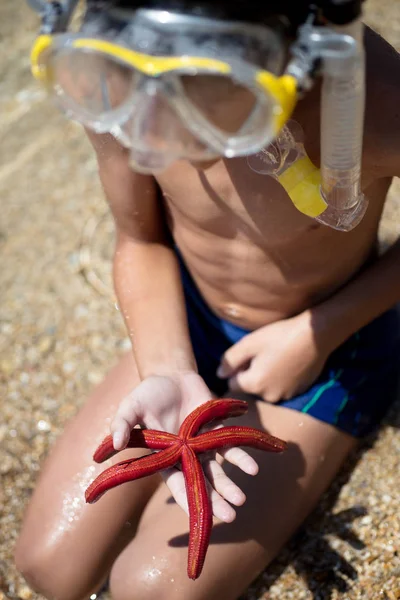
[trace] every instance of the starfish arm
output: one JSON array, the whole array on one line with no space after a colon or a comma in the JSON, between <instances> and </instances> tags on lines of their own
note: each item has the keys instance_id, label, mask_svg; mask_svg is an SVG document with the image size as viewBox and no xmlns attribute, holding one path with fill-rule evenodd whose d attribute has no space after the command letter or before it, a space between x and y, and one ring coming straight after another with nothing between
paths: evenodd
<instances>
[{"instance_id":1,"label":"starfish arm","mask_svg":"<svg viewBox=\"0 0 400 600\"><path fill-rule=\"evenodd\" d=\"M248 408L248 403L240 400L226 399L219 400L212 400L197 407L193 412L189 414L183 422L179 430L179 436L183 441L195 435L204 424L217 419L224 419L230 417L239 416L247 412Z\"/></svg>"},{"instance_id":2,"label":"starfish arm","mask_svg":"<svg viewBox=\"0 0 400 600\"><path fill-rule=\"evenodd\" d=\"M283 452L287 446L286 442L267 433L251 427L233 426L229 426L203 433L194 438L190 439L187 443L195 453L200 453L213 450L217 450L228 447L241 446L252 447L271 452Z\"/></svg>"},{"instance_id":3,"label":"starfish arm","mask_svg":"<svg viewBox=\"0 0 400 600\"><path fill-rule=\"evenodd\" d=\"M85 498L87 503L93 503L99 499L102 494L109 490L126 482L134 480L151 475L157 472L171 467L177 463L182 452L182 445L178 441L176 444L157 453L154 453L135 459L126 460L110 467L104 471L90 484L85 493Z\"/></svg>"},{"instance_id":4,"label":"starfish arm","mask_svg":"<svg viewBox=\"0 0 400 600\"><path fill-rule=\"evenodd\" d=\"M128 448L147 448L155 450L161 450L171 446L178 440L177 436L169 433L156 430L150 430L134 428L131 432L127 447ZM112 436L108 435L103 441L96 450L93 456L94 462L101 463L115 455L118 451L114 449Z\"/></svg>"},{"instance_id":5,"label":"starfish arm","mask_svg":"<svg viewBox=\"0 0 400 600\"><path fill-rule=\"evenodd\" d=\"M201 465L197 457L191 448L184 446L182 452L182 470L184 476L189 509L189 521L190 525L189 538L187 572L189 578L194 580L198 578L202 570L210 538L212 526L212 509L207 490L205 478Z\"/></svg>"}]
</instances>

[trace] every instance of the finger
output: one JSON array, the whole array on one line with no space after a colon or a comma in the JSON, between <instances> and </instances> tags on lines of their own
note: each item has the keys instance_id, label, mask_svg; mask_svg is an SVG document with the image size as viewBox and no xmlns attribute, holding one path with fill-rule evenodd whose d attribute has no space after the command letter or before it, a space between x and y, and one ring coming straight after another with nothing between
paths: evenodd
<instances>
[{"instance_id":1,"label":"finger","mask_svg":"<svg viewBox=\"0 0 400 600\"><path fill-rule=\"evenodd\" d=\"M135 401L131 395L122 401L112 422L110 428L111 433L113 437L113 443L115 450L121 450L126 447L129 439L130 433L134 426L139 423L139 412Z\"/></svg>"},{"instance_id":2,"label":"finger","mask_svg":"<svg viewBox=\"0 0 400 600\"><path fill-rule=\"evenodd\" d=\"M264 361L258 355L252 362L249 368L235 374L228 380L228 389L233 392L238 391L244 392L262 397L266 401L272 403L276 403L281 400L282 394L279 390L283 388L284 378L284 373L281 380L277 380L276 376L271 376L270 371L268 371ZM279 386L277 390L275 388Z\"/></svg>"},{"instance_id":3,"label":"finger","mask_svg":"<svg viewBox=\"0 0 400 600\"><path fill-rule=\"evenodd\" d=\"M221 361L216 373L218 377L223 378L229 377L236 371L253 357L254 353L254 349L250 335L247 335L227 350L222 357Z\"/></svg>"},{"instance_id":4,"label":"finger","mask_svg":"<svg viewBox=\"0 0 400 600\"><path fill-rule=\"evenodd\" d=\"M183 474L178 468L174 467L173 468L162 471L161 475L177 504L188 514L189 514L188 502L187 497L185 483L184 479Z\"/></svg>"},{"instance_id":5,"label":"finger","mask_svg":"<svg viewBox=\"0 0 400 600\"><path fill-rule=\"evenodd\" d=\"M125 448L127 444L129 439L130 431L129 424L123 419L116 417L113 421L111 427L111 432L113 440L113 446L116 451L119 451Z\"/></svg>"},{"instance_id":6,"label":"finger","mask_svg":"<svg viewBox=\"0 0 400 600\"><path fill-rule=\"evenodd\" d=\"M237 448L230 448L220 451L219 454L226 460L239 468L244 472L250 475L255 475L258 473L259 469L258 465L254 458L249 455L246 451L241 448L235 447Z\"/></svg>"},{"instance_id":7,"label":"finger","mask_svg":"<svg viewBox=\"0 0 400 600\"><path fill-rule=\"evenodd\" d=\"M254 380L254 375L250 369L246 369L238 372L229 378L228 385L229 390L234 392L238 392L257 393L257 392Z\"/></svg>"},{"instance_id":8,"label":"finger","mask_svg":"<svg viewBox=\"0 0 400 600\"><path fill-rule=\"evenodd\" d=\"M234 375L230 377L228 381L228 387L229 391L234 392L240 392L244 391L240 385L239 382L237 375Z\"/></svg>"},{"instance_id":9,"label":"finger","mask_svg":"<svg viewBox=\"0 0 400 600\"><path fill-rule=\"evenodd\" d=\"M215 460L211 460L203 465L205 473L212 486L220 496L228 502L237 506L243 505L246 500L246 497L242 490L226 475L221 465Z\"/></svg>"},{"instance_id":10,"label":"finger","mask_svg":"<svg viewBox=\"0 0 400 600\"><path fill-rule=\"evenodd\" d=\"M154 376L148 378L143 381L126 397L121 402L111 426L111 431L115 437L115 441L119 450L122 443L127 443L129 433L138 424L144 424L150 428L159 429L159 422L150 413L146 415L146 422L144 423L145 412L147 412L145 407L149 404L148 399L155 398L161 396L166 406L175 401L176 391L176 384L167 378L159 376Z\"/></svg>"},{"instance_id":11,"label":"finger","mask_svg":"<svg viewBox=\"0 0 400 600\"><path fill-rule=\"evenodd\" d=\"M224 522L229 523L234 521L236 517L236 512L234 508L213 488L208 479L206 479L207 487L212 506L213 514L216 518Z\"/></svg>"},{"instance_id":12,"label":"finger","mask_svg":"<svg viewBox=\"0 0 400 600\"><path fill-rule=\"evenodd\" d=\"M162 476L166 482L171 493L178 505L189 515L189 509L184 478L182 472L176 468L175 468L162 471ZM206 481L208 493L211 503L214 516L220 520L226 522L232 522L236 516L236 512L212 487L209 481L207 479Z\"/></svg>"},{"instance_id":13,"label":"finger","mask_svg":"<svg viewBox=\"0 0 400 600\"><path fill-rule=\"evenodd\" d=\"M158 378L148 379L142 382L127 396L123 399L119 406L110 428L113 436L113 442L115 450L120 450L124 448L128 441L131 430L138 424L142 424L143 416L142 404L143 400L155 394L161 383ZM171 390L167 388L164 393L171 394ZM146 423L147 427L152 424Z\"/></svg>"}]
</instances>

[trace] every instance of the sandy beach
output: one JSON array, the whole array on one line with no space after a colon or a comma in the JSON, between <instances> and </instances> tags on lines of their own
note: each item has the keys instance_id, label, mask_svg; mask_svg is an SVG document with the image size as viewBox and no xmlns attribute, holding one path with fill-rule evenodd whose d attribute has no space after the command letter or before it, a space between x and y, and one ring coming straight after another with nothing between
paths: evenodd
<instances>
[{"instance_id":1,"label":"sandy beach","mask_svg":"<svg viewBox=\"0 0 400 600\"><path fill-rule=\"evenodd\" d=\"M39 600L15 569L12 556L24 509L34 487L42 461L67 422L81 406L89 392L130 345L113 295L110 275L113 240L112 224L98 179L96 161L81 128L64 120L32 79L29 68L29 51L38 27L38 19L21 0L2 0L0 6L0 247L2 259L0 274L0 475L0 599ZM312 515L274 562L256 581L241 600L400 600L400 398L376 437L368 440L350 458ZM400 51L400 0L368 0L366 20ZM392 243L400 232L400 182L394 181L379 233L383 247ZM63 516L66 525L72 517L67 510Z\"/></svg>"}]
</instances>

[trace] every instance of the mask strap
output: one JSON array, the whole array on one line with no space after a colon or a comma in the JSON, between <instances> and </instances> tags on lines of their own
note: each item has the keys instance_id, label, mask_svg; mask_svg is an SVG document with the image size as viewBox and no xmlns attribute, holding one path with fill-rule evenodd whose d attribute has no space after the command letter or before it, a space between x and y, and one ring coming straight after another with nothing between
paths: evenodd
<instances>
[{"instance_id":1,"label":"mask strap","mask_svg":"<svg viewBox=\"0 0 400 600\"><path fill-rule=\"evenodd\" d=\"M47 2L47 0L27 0L29 6L41 16L42 21L40 34L51 34L65 32L67 29L73 13L79 1L80 0L66 0Z\"/></svg>"},{"instance_id":2,"label":"mask strap","mask_svg":"<svg viewBox=\"0 0 400 600\"><path fill-rule=\"evenodd\" d=\"M41 14L45 11L46 7L47 3L48 4L46 0L27 0L28 5L36 12L40 14Z\"/></svg>"}]
</instances>

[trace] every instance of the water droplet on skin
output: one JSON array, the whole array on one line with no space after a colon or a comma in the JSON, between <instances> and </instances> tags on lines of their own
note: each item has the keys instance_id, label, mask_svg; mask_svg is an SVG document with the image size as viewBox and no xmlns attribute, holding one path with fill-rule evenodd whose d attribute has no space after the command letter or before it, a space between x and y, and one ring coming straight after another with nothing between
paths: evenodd
<instances>
[{"instance_id":1,"label":"water droplet on skin","mask_svg":"<svg viewBox=\"0 0 400 600\"><path fill-rule=\"evenodd\" d=\"M149 578L154 578L160 575L161 575L161 571L159 569L153 568L147 572L148 579Z\"/></svg>"},{"instance_id":2,"label":"water droplet on skin","mask_svg":"<svg viewBox=\"0 0 400 600\"><path fill-rule=\"evenodd\" d=\"M224 313L228 316L231 317L237 318L240 314L240 311L238 307L234 304L226 304L223 308Z\"/></svg>"},{"instance_id":3,"label":"water droplet on skin","mask_svg":"<svg viewBox=\"0 0 400 600\"><path fill-rule=\"evenodd\" d=\"M304 423L302 422L301 421L298 425L298 427L303 427Z\"/></svg>"},{"instance_id":4,"label":"water droplet on skin","mask_svg":"<svg viewBox=\"0 0 400 600\"><path fill-rule=\"evenodd\" d=\"M83 471L76 474L73 478L73 486L69 491L65 493L62 502L62 508L59 520L51 536L51 542L54 543L67 532L73 528L75 523L80 520L79 519L80 514L84 505L84 491L88 486L93 477L96 467L93 464Z\"/></svg>"}]
</instances>

